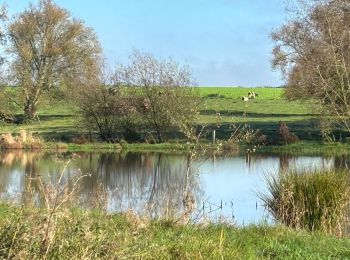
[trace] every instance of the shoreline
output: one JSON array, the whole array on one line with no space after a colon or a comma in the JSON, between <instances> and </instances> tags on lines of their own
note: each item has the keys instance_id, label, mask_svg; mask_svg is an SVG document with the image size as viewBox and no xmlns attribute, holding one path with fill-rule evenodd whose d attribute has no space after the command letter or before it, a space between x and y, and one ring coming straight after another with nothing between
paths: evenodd
<instances>
[{"instance_id":1,"label":"shoreline","mask_svg":"<svg viewBox=\"0 0 350 260\"><path fill-rule=\"evenodd\" d=\"M215 144L207 143L200 143L201 149L207 152L217 153L254 154L278 154L280 153L301 155L305 154L332 154L336 153L345 155L350 154L350 143L343 143L339 142L329 143L324 143L317 141L299 141L294 143L285 145L265 145L257 147L252 146L222 143ZM184 143L179 142L175 143L145 144L147 143L125 143L121 144L117 143L89 143L81 144L57 142L44 142L41 147L29 148L2 148L2 150L0 145L0 151L22 150L26 151L37 150L58 151L79 152L91 152L95 151L101 152L105 151L110 152L163 152L167 153L172 152L186 152L190 151L194 144Z\"/></svg>"}]
</instances>

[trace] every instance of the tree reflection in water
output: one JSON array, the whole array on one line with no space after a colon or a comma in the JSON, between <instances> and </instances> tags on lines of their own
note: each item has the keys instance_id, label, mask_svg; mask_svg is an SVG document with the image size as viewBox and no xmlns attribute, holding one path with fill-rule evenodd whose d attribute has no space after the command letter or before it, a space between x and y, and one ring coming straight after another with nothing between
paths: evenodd
<instances>
[{"instance_id":1,"label":"tree reflection in water","mask_svg":"<svg viewBox=\"0 0 350 260\"><path fill-rule=\"evenodd\" d=\"M57 184L63 167L67 161L72 159L65 171L60 185L72 189L78 176L89 174L81 180L72 201L77 206L102 209L111 212L121 212L131 209L135 213L153 218L160 218L181 219L185 212L194 208L194 202L197 206L190 218L200 217L205 213L213 221L218 214L229 218L232 214L233 207L241 212L247 210L248 214L257 214L256 211L251 211L246 208L249 202L256 205L257 197L246 193L251 192L253 180L259 181L262 175L263 168L272 170L311 167L328 168L345 168L350 166L350 156L292 156L284 154L277 155L259 154L251 154L250 163L246 164L244 156L218 156L214 161L215 167L210 166L206 157L196 159L195 164L190 164L190 157L186 154L140 153L59 153L13 151L0 153L0 199L14 201L18 203L32 203L43 206L45 201L39 179L48 184ZM203 165L206 169L199 165L204 161ZM232 200L236 200L236 204L232 204ZM201 173L195 171L197 167ZM262 188L265 183L261 182ZM217 210L214 214L212 209ZM247 217L244 212L242 216ZM243 191L239 193L234 191Z\"/></svg>"},{"instance_id":2,"label":"tree reflection in water","mask_svg":"<svg viewBox=\"0 0 350 260\"><path fill-rule=\"evenodd\" d=\"M78 153L66 170L61 185L67 185L72 188L76 174L87 174L91 175L80 180L79 187L75 195L75 201L80 205L86 207L101 207L110 212L118 212L130 209L136 213L146 215L153 218L158 217L174 217L179 216L183 209L183 197L185 189L189 189L195 200L199 200L202 193L200 187L197 175L192 172L187 177L187 155L173 155L157 153ZM37 205L43 205L44 199L38 184L37 176L40 176L44 183L57 184L64 162L72 155L70 154L31 153L15 152L1 153L0 162L0 190L1 198L14 200L20 203L33 202Z\"/></svg>"}]
</instances>

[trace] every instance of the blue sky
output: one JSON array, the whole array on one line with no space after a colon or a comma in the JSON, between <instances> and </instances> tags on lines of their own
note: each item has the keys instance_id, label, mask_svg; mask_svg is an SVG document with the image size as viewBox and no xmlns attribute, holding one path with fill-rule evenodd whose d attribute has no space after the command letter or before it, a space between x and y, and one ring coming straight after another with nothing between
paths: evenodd
<instances>
[{"instance_id":1,"label":"blue sky","mask_svg":"<svg viewBox=\"0 0 350 260\"><path fill-rule=\"evenodd\" d=\"M269 37L271 30L280 26L284 20L284 8L282 0L55 0L57 4L69 10L72 15L81 19L96 31L107 59L112 68L119 62L125 62L133 49L139 49L153 54L158 57L171 57L181 63L190 65L198 85L219 86L251 86L272 85L277 86L282 84L281 75L271 69L271 54L272 42ZM1 3L6 3L11 15L24 9L30 1L24 0L0 0Z\"/></svg>"}]
</instances>

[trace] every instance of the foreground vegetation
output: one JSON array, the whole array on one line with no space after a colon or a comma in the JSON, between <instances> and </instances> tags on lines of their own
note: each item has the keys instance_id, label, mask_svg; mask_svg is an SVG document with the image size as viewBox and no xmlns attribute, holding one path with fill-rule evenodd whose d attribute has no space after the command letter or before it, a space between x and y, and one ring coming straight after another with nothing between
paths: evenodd
<instances>
[{"instance_id":1,"label":"foreground vegetation","mask_svg":"<svg viewBox=\"0 0 350 260\"><path fill-rule=\"evenodd\" d=\"M330 234L338 234L347 233L347 229L350 191L350 183L349 172L345 170L305 170L300 172L295 170L287 171L282 170L279 174L268 177L268 187L269 193L262 196L269 212L278 220L287 226L295 228L304 228L313 231L317 230Z\"/></svg>"},{"instance_id":2,"label":"foreground vegetation","mask_svg":"<svg viewBox=\"0 0 350 260\"><path fill-rule=\"evenodd\" d=\"M263 225L243 227L237 227L222 225L197 226L193 225L179 226L170 221L147 221L137 217L130 213L109 215L96 211L64 210L55 215L48 229L47 215L44 210L38 210L27 207L18 207L2 204L0 208L0 258L70 258L74 259L111 258L141 258L160 259L169 258L192 259L202 258L211 259L257 259L266 258L291 259L350 258L350 239L323 235L319 233L308 233L304 231L297 231L280 226L269 226Z\"/></svg>"}]
</instances>

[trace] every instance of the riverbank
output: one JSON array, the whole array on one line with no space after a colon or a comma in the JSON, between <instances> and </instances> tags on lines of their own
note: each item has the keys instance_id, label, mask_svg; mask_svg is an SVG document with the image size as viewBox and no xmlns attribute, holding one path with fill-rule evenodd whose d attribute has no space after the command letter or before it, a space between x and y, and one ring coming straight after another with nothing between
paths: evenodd
<instances>
[{"instance_id":1,"label":"riverbank","mask_svg":"<svg viewBox=\"0 0 350 260\"><path fill-rule=\"evenodd\" d=\"M350 143L334 142L329 143L325 143L320 141L299 141L294 143L285 145L273 145L269 146L269 145L259 147L256 151L263 153L283 153L303 155L303 154L307 155L318 154L335 154L339 155L343 154L346 155L350 153Z\"/></svg>"},{"instance_id":2,"label":"riverbank","mask_svg":"<svg viewBox=\"0 0 350 260\"><path fill-rule=\"evenodd\" d=\"M272 154L279 153L303 155L322 154L341 154L348 155L350 152L350 144L337 142L331 143L325 143L314 141L299 141L295 143L286 145L266 145L257 147L244 145L221 143L216 144L206 143L201 143L199 150L200 149L213 153L228 153L243 154L247 153L251 154L258 153L263 153ZM29 148L22 148L25 150L38 150L57 151L80 152L151 152L161 152L165 153L174 152L179 152L181 153L189 151L193 148L194 144L177 142L178 143L163 143L157 144L135 143L130 144L126 143L87 143L81 144L57 142L44 142L33 149ZM0 150L13 150L13 149L0 146ZM19 150L16 147L15 150Z\"/></svg>"},{"instance_id":3,"label":"riverbank","mask_svg":"<svg viewBox=\"0 0 350 260\"><path fill-rule=\"evenodd\" d=\"M248 152L257 153L281 153L296 154L300 155L305 154L311 155L312 154L350 154L350 143L332 142L334 143L325 143L317 141L299 141L292 144L282 145L267 145L256 147L241 145L220 143L216 144L206 143L201 144L202 149L215 152L225 152L244 153ZM126 143L118 144L120 143L90 143L80 144L56 142L45 142L42 149L53 150L66 150L72 152L111 151L151 152L149 151L158 152L185 152L189 150L193 147L193 144L177 142L175 143L148 144L144 143L134 143L130 144Z\"/></svg>"},{"instance_id":4,"label":"riverbank","mask_svg":"<svg viewBox=\"0 0 350 260\"><path fill-rule=\"evenodd\" d=\"M344 259L350 257L350 240L347 236L339 238L318 233L311 233L289 229L282 226L274 226L258 225L243 227L210 224L205 226L193 225L178 225L171 221L162 220L158 221L147 221L130 213L109 215L97 210L92 211L74 209L55 212L49 222L49 212L28 207L17 207L6 204L0 204L0 258L9 258L18 257L27 259L46 257L50 259L59 257L76 259L111 258L192 259L204 258L209 259L260 259L264 258L295 259L318 259L335 258Z\"/></svg>"}]
</instances>

